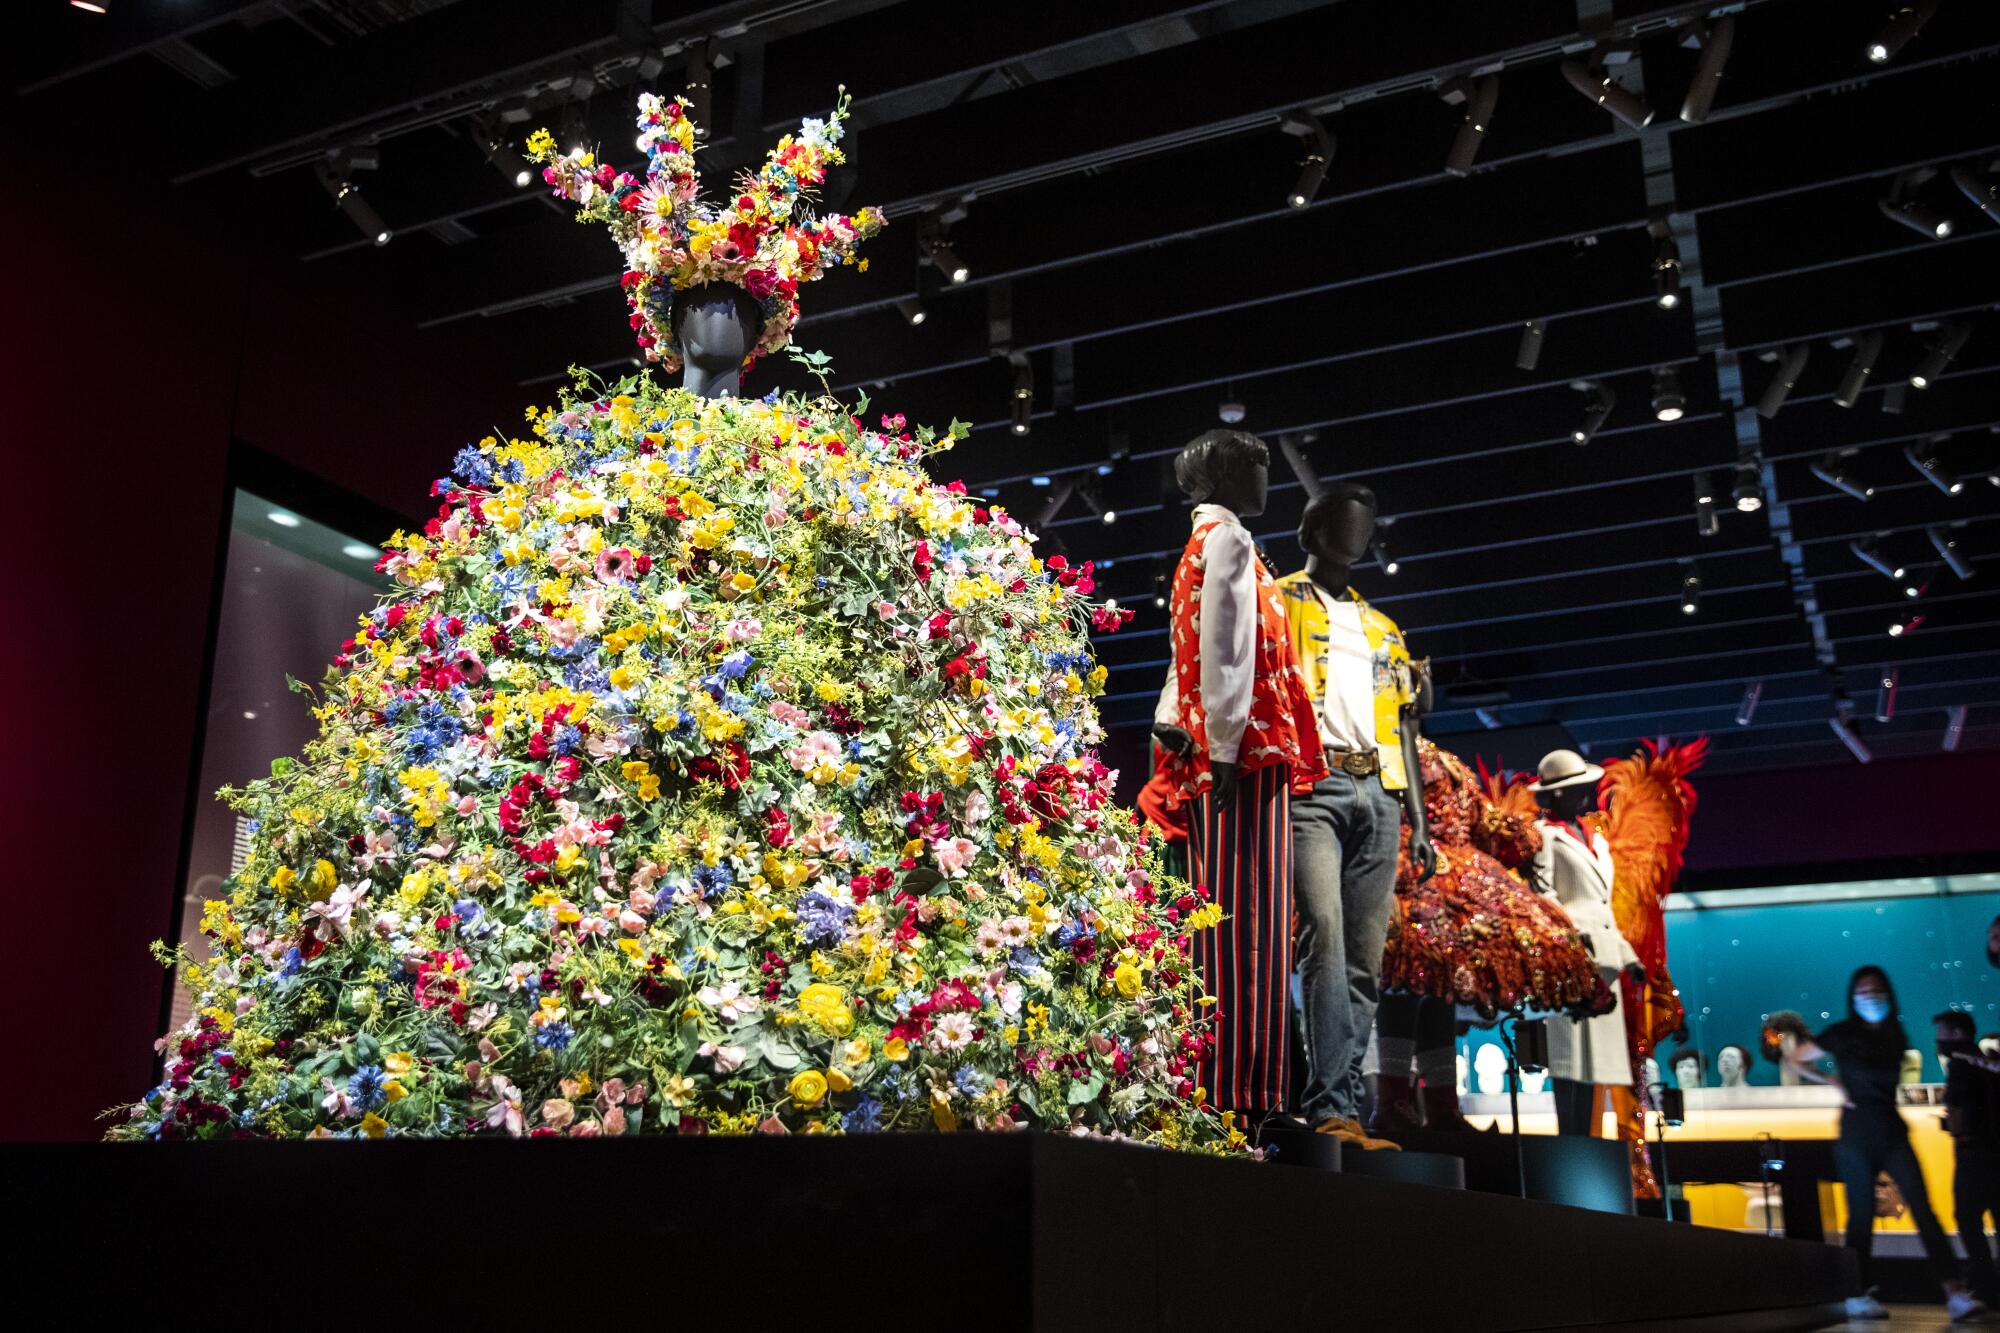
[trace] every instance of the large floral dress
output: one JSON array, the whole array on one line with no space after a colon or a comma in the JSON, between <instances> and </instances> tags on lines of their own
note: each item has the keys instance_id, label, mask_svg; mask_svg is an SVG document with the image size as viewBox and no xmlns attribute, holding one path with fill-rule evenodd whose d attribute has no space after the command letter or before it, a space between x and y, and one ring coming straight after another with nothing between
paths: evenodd
<instances>
[{"instance_id":1,"label":"large floral dress","mask_svg":"<svg viewBox=\"0 0 2000 1333\"><path fill-rule=\"evenodd\" d=\"M1420 884L1408 856L1408 830L1406 825L1381 977L1381 988L1450 1001L1492 1022L1512 1011L1599 1013L1610 1008L1611 995L1579 936L1558 904L1534 892L1516 869L1531 861L1540 843L1531 813L1504 811L1489 800L1474 774L1455 756L1424 739L1418 748L1430 837L1439 859L1436 875Z\"/></svg>"}]
</instances>

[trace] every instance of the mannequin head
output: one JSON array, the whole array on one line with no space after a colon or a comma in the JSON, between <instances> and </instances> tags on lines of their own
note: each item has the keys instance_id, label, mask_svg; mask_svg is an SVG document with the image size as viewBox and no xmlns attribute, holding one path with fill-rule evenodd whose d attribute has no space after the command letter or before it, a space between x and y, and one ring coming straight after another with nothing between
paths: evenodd
<instances>
[{"instance_id":1,"label":"mannequin head","mask_svg":"<svg viewBox=\"0 0 2000 1333\"><path fill-rule=\"evenodd\" d=\"M1595 809L1597 802L1597 791L1594 783L1578 783L1574 785L1549 789L1534 793L1537 804L1544 811L1556 819L1573 822L1586 813Z\"/></svg>"},{"instance_id":2,"label":"mannequin head","mask_svg":"<svg viewBox=\"0 0 2000 1333\"><path fill-rule=\"evenodd\" d=\"M1717 1069L1721 1087L1735 1087L1745 1085L1750 1064L1750 1053L1746 1047L1735 1044L1722 1046L1717 1055Z\"/></svg>"},{"instance_id":3,"label":"mannequin head","mask_svg":"<svg viewBox=\"0 0 2000 1333\"><path fill-rule=\"evenodd\" d=\"M728 283L712 283L689 288L675 295L672 326L684 358L683 386L703 398L735 396L745 360L756 344L763 319L756 301L742 288Z\"/></svg>"},{"instance_id":4,"label":"mannequin head","mask_svg":"<svg viewBox=\"0 0 2000 1333\"><path fill-rule=\"evenodd\" d=\"M1186 444L1175 463L1176 482L1195 504L1216 504L1243 519L1263 513L1268 497L1270 452L1264 443L1254 435L1242 431L1219 429L1208 431Z\"/></svg>"},{"instance_id":5,"label":"mannequin head","mask_svg":"<svg viewBox=\"0 0 2000 1333\"><path fill-rule=\"evenodd\" d=\"M1699 1088L1703 1083L1704 1062L1701 1052L1695 1048L1681 1048L1675 1053L1673 1067L1676 1084L1683 1089Z\"/></svg>"},{"instance_id":6,"label":"mannequin head","mask_svg":"<svg viewBox=\"0 0 2000 1333\"><path fill-rule=\"evenodd\" d=\"M1530 789L1539 807L1555 820L1573 821L1596 807L1598 785L1604 775L1602 767L1589 762L1575 750L1557 748L1545 755L1538 764L1537 777Z\"/></svg>"},{"instance_id":7,"label":"mannequin head","mask_svg":"<svg viewBox=\"0 0 2000 1333\"><path fill-rule=\"evenodd\" d=\"M1473 1064L1479 1092L1486 1094L1505 1093L1508 1063L1505 1051L1496 1043L1488 1042L1479 1046L1475 1052Z\"/></svg>"},{"instance_id":8,"label":"mannequin head","mask_svg":"<svg viewBox=\"0 0 2000 1333\"><path fill-rule=\"evenodd\" d=\"M1649 1056L1644 1059L1642 1067L1642 1075L1646 1088L1650 1090L1663 1084L1663 1080L1660 1065L1654 1057Z\"/></svg>"},{"instance_id":9,"label":"mannequin head","mask_svg":"<svg viewBox=\"0 0 2000 1333\"><path fill-rule=\"evenodd\" d=\"M1335 592L1345 589L1351 567L1367 554L1376 523L1376 498L1368 487L1347 483L1337 483L1308 502L1302 513L1297 536L1307 559L1307 570L1315 581Z\"/></svg>"}]
</instances>

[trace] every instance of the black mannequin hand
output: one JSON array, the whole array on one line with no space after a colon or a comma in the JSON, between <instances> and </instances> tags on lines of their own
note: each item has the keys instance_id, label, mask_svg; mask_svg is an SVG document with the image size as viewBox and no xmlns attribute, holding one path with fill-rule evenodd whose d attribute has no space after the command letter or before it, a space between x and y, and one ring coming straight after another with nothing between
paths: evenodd
<instances>
[{"instance_id":1,"label":"black mannequin hand","mask_svg":"<svg viewBox=\"0 0 2000 1333\"><path fill-rule=\"evenodd\" d=\"M1151 735L1169 754L1185 759L1193 750L1193 741L1189 733L1180 727L1163 724L1154 724Z\"/></svg>"},{"instance_id":2,"label":"black mannequin hand","mask_svg":"<svg viewBox=\"0 0 2000 1333\"><path fill-rule=\"evenodd\" d=\"M1417 882L1421 884L1429 880L1436 872L1438 861L1437 854L1426 833L1414 833L1410 840L1408 850L1411 863L1417 872Z\"/></svg>"},{"instance_id":3,"label":"black mannequin hand","mask_svg":"<svg viewBox=\"0 0 2000 1333\"><path fill-rule=\"evenodd\" d=\"M1211 795L1216 802L1223 802L1232 798L1237 785L1238 766L1234 761L1229 762L1210 760L1209 767L1212 778Z\"/></svg>"}]
</instances>

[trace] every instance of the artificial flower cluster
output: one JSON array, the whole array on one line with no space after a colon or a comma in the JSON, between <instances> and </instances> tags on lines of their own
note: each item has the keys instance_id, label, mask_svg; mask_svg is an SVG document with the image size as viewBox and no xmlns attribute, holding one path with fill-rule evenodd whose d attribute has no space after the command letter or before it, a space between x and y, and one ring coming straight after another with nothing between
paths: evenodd
<instances>
[{"instance_id":1,"label":"artificial flower cluster","mask_svg":"<svg viewBox=\"0 0 2000 1333\"><path fill-rule=\"evenodd\" d=\"M1239 1146L1192 1077L1209 1028L1191 938L1218 921L1216 907L1160 872L1153 834L1114 801L1094 701L1106 677L1088 653L1090 570L1039 559L1019 522L926 475L922 459L962 435L869 424L832 399L705 400L637 378L595 387L582 375L558 407L531 414L531 439L486 439L462 450L424 530L392 537L377 567L398 585L342 648L317 698L318 738L230 798L253 821L248 860L204 916L213 958L182 961L198 1012L165 1042L165 1077L113 1133L118 1137L815 1132L1037 1128L1196 1149Z\"/></svg>"},{"instance_id":2,"label":"artificial flower cluster","mask_svg":"<svg viewBox=\"0 0 2000 1333\"><path fill-rule=\"evenodd\" d=\"M763 323L749 359L787 347L799 315L797 286L818 279L829 267L852 262L852 250L885 224L879 209L812 217L805 206L831 166L845 161L838 144L851 100L843 88L828 119L805 119L797 136L783 137L756 172L743 172L730 199L719 204L703 201L695 161L696 133L685 98L667 101L650 92L638 98L638 145L648 154L645 179L617 170L586 146L574 145L560 153L547 129L532 134L525 145L556 194L579 205L579 218L608 224L625 258L622 281L637 341L647 357L670 371L680 368L681 352L673 330L674 292L714 282L740 286L758 303Z\"/></svg>"}]
</instances>

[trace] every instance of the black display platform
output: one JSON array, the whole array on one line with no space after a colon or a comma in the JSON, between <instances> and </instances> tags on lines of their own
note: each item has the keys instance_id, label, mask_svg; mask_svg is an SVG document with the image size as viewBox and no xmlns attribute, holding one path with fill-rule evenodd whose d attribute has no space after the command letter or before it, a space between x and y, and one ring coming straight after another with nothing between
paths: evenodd
<instances>
[{"instance_id":1,"label":"black display platform","mask_svg":"<svg viewBox=\"0 0 2000 1333\"><path fill-rule=\"evenodd\" d=\"M94 1324L127 1317L153 1328L191 1320L350 1328L373 1312L459 1327L492 1316L712 1328L1084 1330L1502 1329L1631 1326L1794 1328L1818 1326L1853 1284L1852 1258L1837 1248L1724 1233L1487 1194L1029 1135L799 1138L157 1145L6 1145L0 1159L18 1223L8 1262L15 1305L39 1296Z\"/></svg>"},{"instance_id":2,"label":"black display platform","mask_svg":"<svg viewBox=\"0 0 2000 1333\"><path fill-rule=\"evenodd\" d=\"M1527 1198L1605 1212L1630 1215L1635 1213L1628 1152L1621 1141L1589 1137L1522 1134L1518 1158L1513 1136L1503 1130L1494 1132L1445 1133L1405 1132L1398 1136L1409 1150L1457 1155L1465 1161L1465 1185L1478 1192L1522 1196L1522 1170L1525 1166Z\"/></svg>"}]
</instances>

